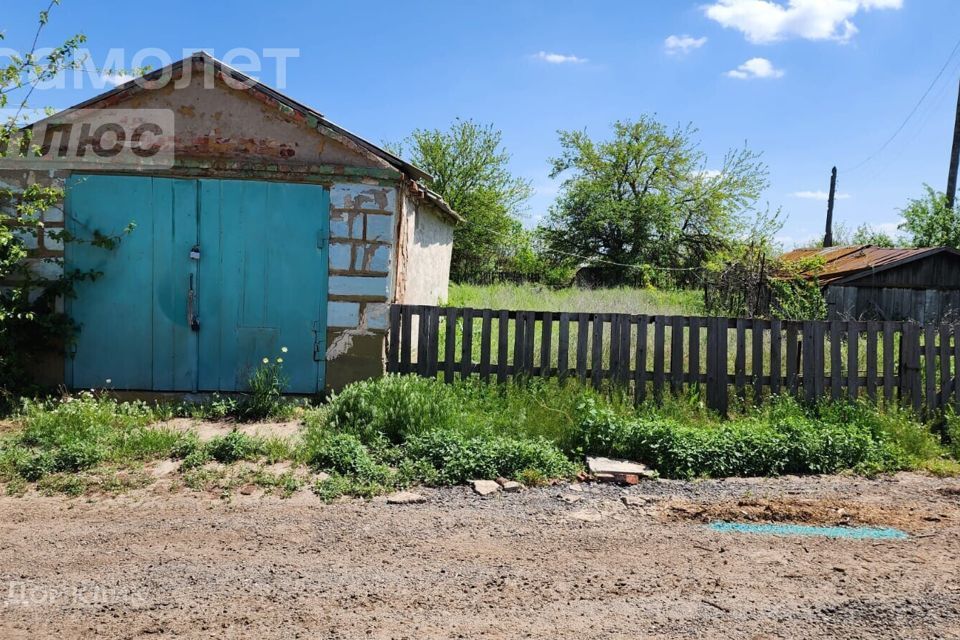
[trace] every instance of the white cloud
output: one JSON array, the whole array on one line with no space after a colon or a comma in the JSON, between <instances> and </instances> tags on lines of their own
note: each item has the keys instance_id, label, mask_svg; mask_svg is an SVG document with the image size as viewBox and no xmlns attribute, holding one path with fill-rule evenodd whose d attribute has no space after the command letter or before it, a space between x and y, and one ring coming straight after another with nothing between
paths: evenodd
<instances>
[{"instance_id":1,"label":"white cloud","mask_svg":"<svg viewBox=\"0 0 960 640\"><path fill-rule=\"evenodd\" d=\"M664 44L667 53L672 55L681 54L685 54L692 50L702 47L707 41L706 37L695 38L688 35L670 35L665 39Z\"/></svg>"},{"instance_id":2,"label":"white cloud","mask_svg":"<svg viewBox=\"0 0 960 640\"><path fill-rule=\"evenodd\" d=\"M808 190L806 191L798 191L790 194L792 197L804 199L808 199L821 200L825 202L827 201L829 196L828 192L819 190L813 191ZM840 192L835 194L835 199L848 199L852 196L847 193Z\"/></svg>"},{"instance_id":3,"label":"white cloud","mask_svg":"<svg viewBox=\"0 0 960 640\"><path fill-rule=\"evenodd\" d=\"M832 40L840 42L847 42L859 31L851 19L858 13L874 9L898 9L902 7L903 0L788 0L786 5L774 0L719 0L704 7L705 15L725 27L737 29L743 33L748 41L755 43L768 43L791 38L800 38L812 40Z\"/></svg>"},{"instance_id":4,"label":"white cloud","mask_svg":"<svg viewBox=\"0 0 960 640\"><path fill-rule=\"evenodd\" d=\"M575 64L583 63L587 62L587 59L572 55L567 55L543 51L541 51L534 55L534 57L539 60L552 64L566 64L570 63Z\"/></svg>"},{"instance_id":5,"label":"white cloud","mask_svg":"<svg viewBox=\"0 0 960 640\"><path fill-rule=\"evenodd\" d=\"M757 57L748 60L736 69L728 71L725 75L732 78L741 79L773 79L782 77L785 73L783 70L775 68L769 60Z\"/></svg>"}]
</instances>

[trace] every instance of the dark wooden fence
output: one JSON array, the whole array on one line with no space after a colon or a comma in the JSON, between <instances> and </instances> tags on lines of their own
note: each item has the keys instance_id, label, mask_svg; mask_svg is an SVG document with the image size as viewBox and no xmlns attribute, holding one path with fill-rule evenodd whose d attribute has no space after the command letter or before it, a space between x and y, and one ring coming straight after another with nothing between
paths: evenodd
<instances>
[{"instance_id":1,"label":"dark wooden fence","mask_svg":"<svg viewBox=\"0 0 960 640\"><path fill-rule=\"evenodd\" d=\"M879 399L906 404L919 412L935 412L951 405L960 408L960 386L957 379L960 360L960 325L920 325L900 322L794 321L676 316L517 311L406 305L393 305L388 343L388 371L443 378L447 382L470 376L502 382L515 377L577 378L598 388L616 386L630 391L638 404L649 397L658 400L667 392L678 394L698 388L709 407L725 413L731 401L759 403L771 395L792 394L812 402L822 397Z\"/></svg>"}]
</instances>

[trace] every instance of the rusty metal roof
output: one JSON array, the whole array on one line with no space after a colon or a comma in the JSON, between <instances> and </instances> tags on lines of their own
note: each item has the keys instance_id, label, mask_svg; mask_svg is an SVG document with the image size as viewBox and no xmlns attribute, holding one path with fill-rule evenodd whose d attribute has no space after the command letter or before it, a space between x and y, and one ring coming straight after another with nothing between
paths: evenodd
<instances>
[{"instance_id":1,"label":"rusty metal roof","mask_svg":"<svg viewBox=\"0 0 960 640\"><path fill-rule=\"evenodd\" d=\"M810 278L817 277L821 285L826 285L865 272L888 268L894 264L912 260L949 249L942 247L918 248L890 248L871 245L851 245L825 248L795 249L785 254L780 258L785 262L792 262L812 258L821 258L823 262L821 267L810 270L802 275Z\"/></svg>"}]
</instances>

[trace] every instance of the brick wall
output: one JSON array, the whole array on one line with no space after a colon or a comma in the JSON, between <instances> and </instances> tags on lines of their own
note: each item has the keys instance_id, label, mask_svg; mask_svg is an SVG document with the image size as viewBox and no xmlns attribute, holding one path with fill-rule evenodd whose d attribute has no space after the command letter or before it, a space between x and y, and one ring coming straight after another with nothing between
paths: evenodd
<instances>
[{"instance_id":1,"label":"brick wall","mask_svg":"<svg viewBox=\"0 0 960 640\"><path fill-rule=\"evenodd\" d=\"M353 183L336 183L331 188L329 263L329 295L327 325L327 385L337 389L352 381L383 374L383 343L387 326L388 304L393 291L394 265L393 254L398 205L397 188Z\"/></svg>"}]
</instances>

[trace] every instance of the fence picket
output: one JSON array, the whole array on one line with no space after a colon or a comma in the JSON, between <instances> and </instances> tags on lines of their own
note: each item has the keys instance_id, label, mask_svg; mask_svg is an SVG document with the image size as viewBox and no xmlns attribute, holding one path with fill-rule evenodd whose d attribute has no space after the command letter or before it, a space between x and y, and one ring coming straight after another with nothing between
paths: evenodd
<instances>
[{"instance_id":1,"label":"fence picket","mask_svg":"<svg viewBox=\"0 0 960 640\"><path fill-rule=\"evenodd\" d=\"M871 401L876 401L877 397L877 390L878 340L879 322L871 321L866 324L866 389L867 395Z\"/></svg>"},{"instance_id":2,"label":"fence picket","mask_svg":"<svg viewBox=\"0 0 960 640\"><path fill-rule=\"evenodd\" d=\"M786 382L789 393L794 396L798 396L799 388L800 345L798 339L798 331L797 326L793 321L787 325L787 346L786 369Z\"/></svg>"},{"instance_id":3,"label":"fence picket","mask_svg":"<svg viewBox=\"0 0 960 640\"><path fill-rule=\"evenodd\" d=\"M924 395L926 409L929 411L936 409L937 402L936 389L936 326L932 325L926 325L923 327L924 339L923 351L924 355L925 391Z\"/></svg>"},{"instance_id":4,"label":"fence picket","mask_svg":"<svg viewBox=\"0 0 960 640\"><path fill-rule=\"evenodd\" d=\"M682 392L684 374L683 357L684 335L683 318L679 316L673 316L670 323L671 329L670 352L671 356L670 361L670 380L671 392L676 396Z\"/></svg>"},{"instance_id":5,"label":"fence picket","mask_svg":"<svg viewBox=\"0 0 960 640\"><path fill-rule=\"evenodd\" d=\"M577 341L576 364L578 378L581 384L585 383L586 379L587 363L587 342L589 334L589 316L585 313L579 313L577 319Z\"/></svg>"},{"instance_id":6,"label":"fence picket","mask_svg":"<svg viewBox=\"0 0 960 640\"><path fill-rule=\"evenodd\" d=\"M552 312L545 312L542 323L541 332L540 367L540 375L543 377L550 377L553 371L551 366L552 354L552 338L553 316Z\"/></svg>"},{"instance_id":7,"label":"fence picket","mask_svg":"<svg viewBox=\"0 0 960 640\"><path fill-rule=\"evenodd\" d=\"M397 305L391 305L389 314L390 318L390 323L388 339L388 360L387 373L396 373L399 368L400 330L401 330L401 306Z\"/></svg>"},{"instance_id":8,"label":"fence picket","mask_svg":"<svg viewBox=\"0 0 960 640\"><path fill-rule=\"evenodd\" d=\"M406 374L411 372L412 345L412 307L408 306L404 306L402 310L400 347L400 362L398 370L400 374Z\"/></svg>"},{"instance_id":9,"label":"fence picket","mask_svg":"<svg viewBox=\"0 0 960 640\"><path fill-rule=\"evenodd\" d=\"M752 356L753 400L754 404L759 405L762 399L763 393L763 353L765 321L754 319L751 332L752 348Z\"/></svg>"},{"instance_id":10,"label":"fence picket","mask_svg":"<svg viewBox=\"0 0 960 640\"><path fill-rule=\"evenodd\" d=\"M782 340L782 322L778 319L771 320L770 329L770 391L771 395L779 395L782 382L782 356L781 352Z\"/></svg>"},{"instance_id":11,"label":"fence picket","mask_svg":"<svg viewBox=\"0 0 960 640\"><path fill-rule=\"evenodd\" d=\"M469 377L473 370L472 356L473 348L473 322L475 310L468 308L463 310L463 321L461 351L461 362L460 367L461 379L465 379Z\"/></svg>"},{"instance_id":12,"label":"fence picket","mask_svg":"<svg viewBox=\"0 0 960 640\"><path fill-rule=\"evenodd\" d=\"M745 379L746 357L746 340L745 336L746 320L739 317L736 322L735 370L734 368L736 392L738 397L742 403L745 399Z\"/></svg>"},{"instance_id":13,"label":"fence picket","mask_svg":"<svg viewBox=\"0 0 960 640\"><path fill-rule=\"evenodd\" d=\"M897 372L894 366L895 360L895 327L893 321L883 321L883 378L884 396L885 402L889 403L893 402Z\"/></svg>"},{"instance_id":14,"label":"fence picket","mask_svg":"<svg viewBox=\"0 0 960 640\"><path fill-rule=\"evenodd\" d=\"M455 361L456 329L458 309L454 308L447 308L445 315L445 339L444 362L444 381L447 383L454 383Z\"/></svg>"},{"instance_id":15,"label":"fence picket","mask_svg":"<svg viewBox=\"0 0 960 640\"><path fill-rule=\"evenodd\" d=\"M859 343L860 323L851 320L848 324L848 344L847 387L848 397L852 400L857 400L859 393Z\"/></svg>"},{"instance_id":16,"label":"fence picket","mask_svg":"<svg viewBox=\"0 0 960 640\"><path fill-rule=\"evenodd\" d=\"M635 403L639 405L646 400L647 358L647 337L648 317L645 315L640 315L637 321L637 342L635 350L635 369L634 373L635 381L635 387L634 391Z\"/></svg>"},{"instance_id":17,"label":"fence picket","mask_svg":"<svg viewBox=\"0 0 960 640\"><path fill-rule=\"evenodd\" d=\"M842 395L842 356L841 352L842 346L842 322L837 320L830 321L830 358L831 398L838 401Z\"/></svg>"},{"instance_id":18,"label":"fence picket","mask_svg":"<svg viewBox=\"0 0 960 640\"><path fill-rule=\"evenodd\" d=\"M498 313L498 344L497 367L497 379L498 383L503 383L507 380L509 368L509 311L501 309Z\"/></svg>"},{"instance_id":19,"label":"fence picket","mask_svg":"<svg viewBox=\"0 0 960 640\"><path fill-rule=\"evenodd\" d=\"M480 347L479 372L481 380L485 383L489 381L491 366L491 351L492 313L490 309L484 309L481 313L481 338Z\"/></svg>"},{"instance_id":20,"label":"fence picket","mask_svg":"<svg viewBox=\"0 0 960 640\"><path fill-rule=\"evenodd\" d=\"M694 316L689 319L688 342L688 370L687 381L690 388L700 387L700 339L702 318Z\"/></svg>"},{"instance_id":21,"label":"fence picket","mask_svg":"<svg viewBox=\"0 0 960 640\"><path fill-rule=\"evenodd\" d=\"M602 385L603 373L603 338L604 314L594 314L593 319L592 352L591 369L593 388L600 389Z\"/></svg>"},{"instance_id":22,"label":"fence picket","mask_svg":"<svg viewBox=\"0 0 960 640\"><path fill-rule=\"evenodd\" d=\"M569 372L569 313L565 312L561 312L559 316L558 349L558 378L562 384L565 380Z\"/></svg>"},{"instance_id":23,"label":"fence picket","mask_svg":"<svg viewBox=\"0 0 960 640\"><path fill-rule=\"evenodd\" d=\"M656 402L661 402L662 400L665 377L664 371L665 363L665 329L666 321L665 316L657 315L654 320L654 348L653 377L654 397Z\"/></svg>"}]
</instances>

